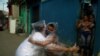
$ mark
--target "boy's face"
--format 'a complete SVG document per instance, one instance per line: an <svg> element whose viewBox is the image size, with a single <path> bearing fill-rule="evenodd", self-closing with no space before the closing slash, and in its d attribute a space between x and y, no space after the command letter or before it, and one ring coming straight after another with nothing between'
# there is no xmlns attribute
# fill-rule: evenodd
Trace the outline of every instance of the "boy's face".
<svg viewBox="0 0 100 56"><path fill-rule="evenodd" d="M55 31L55 28L50 26L46 27L48 28L48 31L53 32Z"/></svg>

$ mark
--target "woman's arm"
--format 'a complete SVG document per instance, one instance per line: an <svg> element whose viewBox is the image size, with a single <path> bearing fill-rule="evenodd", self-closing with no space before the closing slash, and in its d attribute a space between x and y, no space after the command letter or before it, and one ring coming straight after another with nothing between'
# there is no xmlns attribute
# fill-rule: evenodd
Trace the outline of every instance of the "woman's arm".
<svg viewBox="0 0 100 56"><path fill-rule="evenodd" d="M31 38L33 37L29 37L28 41L33 44L41 46L45 46L53 42L54 41L54 37L51 37L47 39L44 41L36 41Z"/></svg>
<svg viewBox="0 0 100 56"><path fill-rule="evenodd" d="M76 25L78 29L79 28L81 27L81 22L82 24L81 20L79 21L78 21Z"/></svg>

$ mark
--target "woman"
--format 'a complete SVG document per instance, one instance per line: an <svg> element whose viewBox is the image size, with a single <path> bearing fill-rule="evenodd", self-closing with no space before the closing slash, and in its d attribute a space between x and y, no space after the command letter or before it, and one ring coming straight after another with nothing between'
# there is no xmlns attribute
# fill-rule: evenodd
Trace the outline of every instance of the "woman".
<svg viewBox="0 0 100 56"><path fill-rule="evenodd" d="M80 47L82 50L81 50L84 55L87 56L88 56L88 53L90 50L89 51L90 47L89 49L90 44L92 37L91 39L92 35L91 33L92 33L91 29L94 27L94 23L87 17L89 16L84 16L84 18L80 20L80 21L77 26L79 30L79 33L81 36L80 40L81 38L82 42L81 40L82 44L81 42Z"/></svg>
<svg viewBox="0 0 100 56"><path fill-rule="evenodd" d="M80 28L80 33L82 37L82 38L85 42L86 46L87 45L87 41L90 40L91 34L91 29L94 25L93 22L90 21L87 16L83 16L85 17L81 20L80 21L78 25L79 30Z"/></svg>
<svg viewBox="0 0 100 56"><path fill-rule="evenodd" d="M45 28L43 23L38 22L34 24L35 30L34 34L33 32L32 34L33 35L31 35L23 41L17 49L16 52L16 56L41 56L39 55L44 56L45 56L44 52L42 51L44 50L43 47L44 46L50 43L51 41L52 43L52 38L48 40L45 40L44 32ZM30 41L30 36L31 38L32 41ZM33 40L35 44L32 43ZM39 44L35 43L38 42L39 42Z"/></svg>

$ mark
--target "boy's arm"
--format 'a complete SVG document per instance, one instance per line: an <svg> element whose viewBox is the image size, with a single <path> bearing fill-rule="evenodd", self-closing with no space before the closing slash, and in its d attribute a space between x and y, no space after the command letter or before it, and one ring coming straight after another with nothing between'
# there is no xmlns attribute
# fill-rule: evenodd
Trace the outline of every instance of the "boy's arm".
<svg viewBox="0 0 100 56"><path fill-rule="evenodd" d="M68 48L55 44L52 43L46 46L46 48L47 50L60 52L66 51L70 51L70 48Z"/></svg>
<svg viewBox="0 0 100 56"><path fill-rule="evenodd" d="M51 51L64 52L62 51L66 52L64 51L71 52L75 52L79 50L79 48L75 46L68 48L66 48L66 47L55 44L51 43L53 44L48 45L46 48Z"/></svg>

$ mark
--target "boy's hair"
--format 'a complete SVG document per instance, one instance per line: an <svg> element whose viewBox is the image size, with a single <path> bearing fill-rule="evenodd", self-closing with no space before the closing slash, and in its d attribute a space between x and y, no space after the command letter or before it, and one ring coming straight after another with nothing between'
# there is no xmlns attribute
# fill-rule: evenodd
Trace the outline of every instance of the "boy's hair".
<svg viewBox="0 0 100 56"><path fill-rule="evenodd" d="M50 26L54 28L55 28L55 25L53 24L48 24L48 26Z"/></svg>

